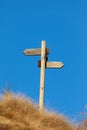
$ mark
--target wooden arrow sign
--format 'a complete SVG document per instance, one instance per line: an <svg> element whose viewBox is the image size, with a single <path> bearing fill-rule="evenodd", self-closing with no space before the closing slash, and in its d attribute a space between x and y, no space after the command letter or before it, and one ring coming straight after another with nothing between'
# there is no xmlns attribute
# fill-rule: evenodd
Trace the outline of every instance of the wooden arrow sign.
<svg viewBox="0 0 87 130"><path fill-rule="evenodd" d="M25 49L23 53L27 56L37 55L41 55L41 49L26 49L26 51ZM46 48L46 54L49 54L49 50L50 49Z"/></svg>
<svg viewBox="0 0 87 130"><path fill-rule="evenodd" d="M58 69L63 67L65 65L61 62L46 62L46 66L44 67L49 68L58 68ZM38 67L41 67L41 61L38 61Z"/></svg>

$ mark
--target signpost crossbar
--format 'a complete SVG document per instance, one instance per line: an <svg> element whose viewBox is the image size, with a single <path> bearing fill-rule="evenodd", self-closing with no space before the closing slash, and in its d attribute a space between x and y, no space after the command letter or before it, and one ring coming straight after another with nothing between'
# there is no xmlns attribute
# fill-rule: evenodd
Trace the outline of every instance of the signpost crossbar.
<svg viewBox="0 0 87 130"><path fill-rule="evenodd" d="M36 56L41 55L41 49L40 48L38 49L28 49L24 50L24 52L23 53L27 56L33 56L38 55ZM49 54L49 50L50 49L46 48L45 49L46 54Z"/></svg>
<svg viewBox="0 0 87 130"><path fill-rule="evenodd" d="M65 65L61 62L46 62L45 64L45 68L52 68L59 69L63 67ZM41 61L38 61L38 67L42 68L41 67Z"/></svg>

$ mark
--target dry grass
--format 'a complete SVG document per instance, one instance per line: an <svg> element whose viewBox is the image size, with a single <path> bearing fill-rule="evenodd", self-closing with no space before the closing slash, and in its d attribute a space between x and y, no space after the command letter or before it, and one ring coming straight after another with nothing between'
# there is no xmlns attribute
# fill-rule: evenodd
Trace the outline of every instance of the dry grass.
<svg viewBox="0 0 87 130"><path fill-rule="evenodd" d="M29 100L23 97L7 93L5 95L4 94L0 100L0 130L75 130L75 128L73 128L71 124L68 122L66 118L60 115L58 115L51 113L47 113L45 112L41 114L36 106Z"/></svg>

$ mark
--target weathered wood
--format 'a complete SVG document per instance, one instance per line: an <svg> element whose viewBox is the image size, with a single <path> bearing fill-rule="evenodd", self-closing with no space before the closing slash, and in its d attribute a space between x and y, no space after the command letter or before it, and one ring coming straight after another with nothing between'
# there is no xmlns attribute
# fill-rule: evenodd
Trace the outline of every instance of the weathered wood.
<svg viewBox="0 0 87 130"><path fill-rule="evenodd" d="M41 55L41 49L40 48L38 49L28 49L24 50L23 54L24 53L26 56L30 56L34 55L32 56L37 55ZM49 54L49 49L47 47L45 50L46 55L47 54Z"/></svg>
<svg viewBox="0 0 87 130"><path fill-rule="evenodd" d="M58 69L63 67L65 65L61 62L46 62L45 64L45 68L58 68ZM41 67L41 61L38 61L38 67Z"/></svg>
<svg viewBox="0 0 87 130"><path fill-rule="evenodd" d="M40 88L39 103L39 108L40 112L43 112L44 108L44 95L45 81L45 69L48 68L58 68L59 69L63 67L65 65L61 62L48 62L48 56L47 55L49 54L49 50L50 49L46 48L46 41L42 41L42 47L41 48L33 49L28 49L24 50L24 52L23 53L27 56L34 56L35 55L36 56L41 55L41 61L38 61L38 67L42 68L41 69L40 78Z"/></svg>
<svg viewBox="0 0 87 130"><path fill-rule="evenodd" d="M39 108L40 112L43 112L44 106L44 90L45 76L45 69L46 55L46 50L45 52L46 48L46 42L44 41L42 41L42 45L41 54L41 68L40 81L40 91L39 104Z"/></svg>

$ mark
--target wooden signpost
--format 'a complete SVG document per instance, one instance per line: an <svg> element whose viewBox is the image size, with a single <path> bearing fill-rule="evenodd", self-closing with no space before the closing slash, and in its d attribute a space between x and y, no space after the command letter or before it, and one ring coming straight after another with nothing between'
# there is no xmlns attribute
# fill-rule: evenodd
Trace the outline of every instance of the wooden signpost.
<svg viewBox="0 0 87 130"><path fill-rule="evenodd" d="M40 76L40 89L39 104L39 108L40 112L43 112L44 106L44 88L45 84L44 86L45 82L45 69L48 68L55 68L59 69L63 67L65 65L61 62L49 62L47 61L47 57L49 53L49 49L47 48L46 47L46 41L42 41L41 46L41 48L37 49L28 49L24 50L24 52L23 53L27 56L35 56L33 55L37 56L41 55L41 61L38 61L38 67L42 68L41 69Z"/></svg>

